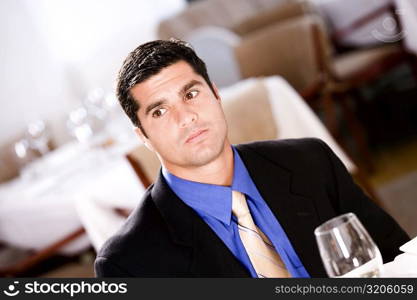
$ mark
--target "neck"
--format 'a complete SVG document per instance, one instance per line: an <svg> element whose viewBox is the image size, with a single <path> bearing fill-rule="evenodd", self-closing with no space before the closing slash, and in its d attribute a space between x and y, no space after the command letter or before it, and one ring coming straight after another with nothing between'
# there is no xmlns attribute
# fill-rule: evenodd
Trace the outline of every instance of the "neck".
<svg viewBox="0 0 417 300"><path fill-rule="evenodd" d="M233 151L229 142L225 142L225 146L219 156L215 159L207 164L202 166L182 168L177 168L173 169L166 165L165 166L168 171L178 177L188 180L203 183L226 186L232 185L234 164L233 155Z"/></svg>

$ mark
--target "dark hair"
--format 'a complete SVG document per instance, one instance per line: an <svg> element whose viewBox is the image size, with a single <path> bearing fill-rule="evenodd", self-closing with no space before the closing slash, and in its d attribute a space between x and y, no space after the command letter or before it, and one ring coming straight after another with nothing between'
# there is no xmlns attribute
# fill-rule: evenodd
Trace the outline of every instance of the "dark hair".
<svg viewBox="0 0 417 300"><path fill-rule="evenodd" d="M157 74L163 69L177 62L182 60L188 63L196 73L202 76L207 83L214 94L217 97L209 78L205 64L196 54L189 44L183 41L174 39L168 40L157 40L145 43L139 46L127 56L119 72L117 83L116 94L123 109L134 125L140 128L145 137L147 136L143 128L137 115L139 108L139 104L131 95L130 90L133 86L146 80L152 76Z"/></svg>

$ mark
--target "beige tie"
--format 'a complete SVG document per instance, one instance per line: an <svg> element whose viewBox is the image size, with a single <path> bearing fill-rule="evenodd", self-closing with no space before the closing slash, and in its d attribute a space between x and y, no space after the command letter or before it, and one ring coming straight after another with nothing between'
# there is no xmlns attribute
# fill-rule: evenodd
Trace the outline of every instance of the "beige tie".
<svg viewBox="0 0 417 300"><path fill-rule="evenodd" d="M270 241L264 233L255 225L250 213L245 196L241 193L237 191L232 191L232 210L238 221L239 234L243 244L254 268L260 278L286 278L291 276L286 268L279 255Z"/></svg>

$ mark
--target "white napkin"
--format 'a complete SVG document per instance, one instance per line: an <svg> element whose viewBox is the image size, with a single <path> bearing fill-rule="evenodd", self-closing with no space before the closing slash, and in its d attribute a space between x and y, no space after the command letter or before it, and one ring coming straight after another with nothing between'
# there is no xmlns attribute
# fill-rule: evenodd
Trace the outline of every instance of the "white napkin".
<svg viewBox="0 0 417 300"><path fill-rule="evenodd" d="M417 235L416 237L403 245L399 248L402 251L406 253L417 255Z"/></svg>
<svg viewBox="0 0 417 300"><path fill-rule="evenodd" d="M394 261L384 264L383 267L382 277L417 277L417 237L416 237L400 247L399 249L405 253L399 255L395 257Z"/></svg>

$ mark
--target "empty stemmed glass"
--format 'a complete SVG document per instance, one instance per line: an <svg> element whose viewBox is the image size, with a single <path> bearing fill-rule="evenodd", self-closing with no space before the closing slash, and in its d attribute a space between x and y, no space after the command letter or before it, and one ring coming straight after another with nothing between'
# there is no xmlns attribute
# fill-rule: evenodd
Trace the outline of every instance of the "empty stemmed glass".
<svg viewBox="0 0 417 300"><path fill-rule="evenodd" d="M93 134L93 130L89 116L87 110L83 107L79 107L69 113L69 116L67 122L67 128L70 134L76 138L79 142L83 143L87 143L92 138Z"/></svg>
<svg viewBox="0 0 417 300"><path fill-rule="evenodd" d="M37 120L28 124L26 135L26 139L28 142L30 147L35 150L39 152L43 157L46 153L50 151L48 143L49 143L50 137L48 128L43 120Z"/></svg>
<svg viewBox="0 0 417 300"><path fill-rule="evenodd" d="M331 219L318 227L314 231L322 260L327 273L331 277L379 277L382 267L382 257L378 248L355 214L348 213Z"/></svg>

